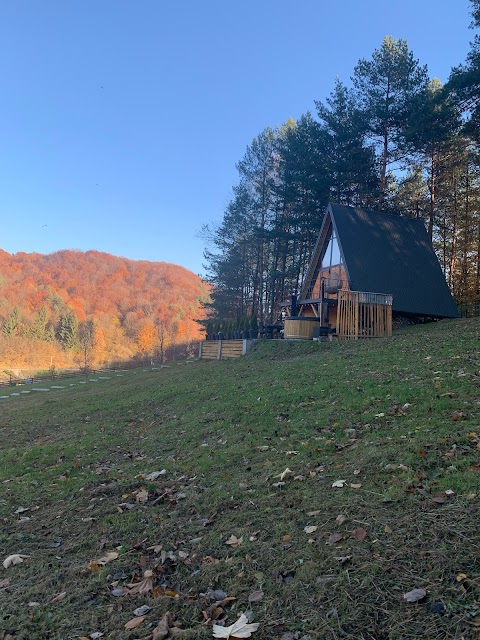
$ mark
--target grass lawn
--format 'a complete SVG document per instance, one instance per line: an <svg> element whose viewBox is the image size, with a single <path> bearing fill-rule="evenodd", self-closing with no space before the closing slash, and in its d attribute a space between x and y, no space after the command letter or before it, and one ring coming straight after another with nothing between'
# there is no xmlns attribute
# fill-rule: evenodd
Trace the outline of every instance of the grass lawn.
<svg viewBox="0 0 480 640"><path fill-rule="evenodd" d="M474 319L442 322L400 330L391 339L326 343L263 341L247 357L231 361L186 363L155 371L134 371L96 383L0 400L0 554L0 562L17 553L26 556L20 564L0 568L0 640L34 640L212 638L212 623L232 625L243 611L251 622L260 623L253 640L353 640L466 639L480 638L480 321ZM168 611L176 625L167 637L157 625ZM419 588L417 602L408 602L403 595ZM133 613L145 604L143 616Z"/></svg>

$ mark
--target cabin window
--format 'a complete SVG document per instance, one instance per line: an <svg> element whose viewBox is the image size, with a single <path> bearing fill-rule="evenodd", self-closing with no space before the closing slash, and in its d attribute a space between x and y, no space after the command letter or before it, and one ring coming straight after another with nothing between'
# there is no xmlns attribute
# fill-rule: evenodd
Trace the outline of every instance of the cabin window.
<svg viewBox="0 0 480 640"><path fill-rule="evenodd" d="M335 232L333 229L331 235L327 248L322 261L322 269L341 264L341 258L340 251Z"/></svg>

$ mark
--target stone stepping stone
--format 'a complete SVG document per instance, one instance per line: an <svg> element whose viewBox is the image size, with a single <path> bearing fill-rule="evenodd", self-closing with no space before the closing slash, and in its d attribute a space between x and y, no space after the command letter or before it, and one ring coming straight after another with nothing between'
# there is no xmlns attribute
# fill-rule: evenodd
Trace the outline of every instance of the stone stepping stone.
<svg viewBox="0 0 480 640"><path fill-rule="evenodd" d="M63 389L66 387L59 385L54 385L50 388L53 389Z"/></svg>
<svg viewBox="0 0 480 640"><path fill-rule="evenodd" d="M24 390L26 391L23 391L20 393L24 394L28 394L32 391L28 390Z"/></svg>
<svg viewBox="0 0 480 640"><path fill-rule="evenodd" d="M37 392L47 392L51 389L47 388L34 388L36 389L32 389L32 391Z"/></svg>
<svg viewBox="0 0 480 640"><path fill-rule="evenodd" d="M91 382L98 382L98 379L93 378L88 380Z"/></svg>
<svg viewBox="0 0 480 640"><path fill-rule="evenodd" d="M14 396L20 396L20 393L12 393L9 395Z"/></svg>
<svg viewBox="0 0 480 640"><path fill-rule="evenodd" d="M82 380L78 382L80 383L78 384L87 384L87 382Z"/></svg>
<svg viewBox="0 0 480 640"><path fill-rule="evenodd" d="M7 399L10 397L8 396L0 396L0 399Z"/></svg>
<svg viewBox="0 0 480 640"><path fill-rule="evenodd" d="M110 376L99 376L98 379L100 380L104 380L111 379Z"/></svg>

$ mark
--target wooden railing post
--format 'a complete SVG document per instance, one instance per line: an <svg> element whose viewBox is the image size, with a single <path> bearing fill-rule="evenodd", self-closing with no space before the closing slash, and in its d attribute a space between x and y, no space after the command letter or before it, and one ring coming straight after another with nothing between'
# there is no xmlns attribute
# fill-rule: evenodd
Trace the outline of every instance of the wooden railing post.
<svg viewBox="0 0 480 640"><path fill-rule="evenodd" d="M220 360L221 358L222 344L222 340L220 340L218 341L217 356L217 360Z"/></svg>

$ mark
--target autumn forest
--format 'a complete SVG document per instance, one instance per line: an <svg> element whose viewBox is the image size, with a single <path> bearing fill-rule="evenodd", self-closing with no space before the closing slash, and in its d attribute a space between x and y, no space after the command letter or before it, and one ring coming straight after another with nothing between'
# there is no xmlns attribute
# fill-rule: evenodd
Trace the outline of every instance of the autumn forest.
<svg viewBox="0 0 480 640"><path fill-rule="evenodd" d="M208 288L199 277L182 267L162 262L135 261L95 251L82 252L65 250L48 255L19 253L12 255L0 250L0 348L2 369L35 369L92 367L136 358L154 357L163 360L175 345L186 345L198 339L200 326L194 320L202 317L202 304L208 296Z"/></svg>

